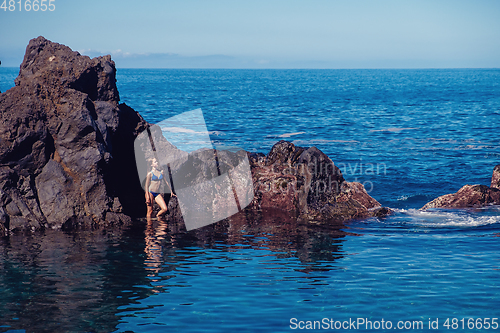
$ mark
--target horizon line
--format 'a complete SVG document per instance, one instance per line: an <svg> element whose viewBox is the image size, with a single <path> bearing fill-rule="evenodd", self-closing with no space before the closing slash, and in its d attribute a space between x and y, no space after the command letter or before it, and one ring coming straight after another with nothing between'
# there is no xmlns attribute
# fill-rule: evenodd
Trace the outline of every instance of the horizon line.
<svg viewBox="0 0 500 333"><path fill-rule="evenodd" d="M402 68L394 67L376 67L372 68L368 67L362 68L331 68L327 67L323 68L310 68L306 67L302 68L275 68L271 67L267 68L263 68L247 67L249 68L241 67L230 68L224 67L115 67L117 69L142 69L153 70L158 69L181 70L463 70L467 69L484 70L496 70L500 69L500 67L400 67ZM0 66L0 70L1 68L10 69L20 69L20 66Z"/></svg>

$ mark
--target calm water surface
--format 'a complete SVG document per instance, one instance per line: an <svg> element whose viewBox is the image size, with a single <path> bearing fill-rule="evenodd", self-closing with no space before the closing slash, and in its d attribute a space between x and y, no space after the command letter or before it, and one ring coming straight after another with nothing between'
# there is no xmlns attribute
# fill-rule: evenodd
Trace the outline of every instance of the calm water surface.
<svg viewBox="0 0 500 333"><path fill-rule="evenodd" d="M439 331L454 331L443 326L446 318L500 318L500 209L418 211L421 206L439 195L454 192L465 184L489 184L493 167L500 162L500 70L143 70L119 69L117 79L122 101L136 109L151 123L187 111L202 107L213 141L266 153L277 140L286 139L303 146L318 146L339 166L347 180L362 182L373 197L396 210L396 214L384 220L372 219L325 227L301 225L278 212L269 212L256 216L236 215L230 220L187 233L179 226L157 222L139 221L124 229L73 234L51 231L29 237L13 236L0 240L0 331L51 332L234 332L273 332L292 331L290 319L320 321L325 318L341 321L360 318L373 321L422 321L427 332L429 319L439 319ZM18 70L0 68L0 91L10 88Z"/></svg>

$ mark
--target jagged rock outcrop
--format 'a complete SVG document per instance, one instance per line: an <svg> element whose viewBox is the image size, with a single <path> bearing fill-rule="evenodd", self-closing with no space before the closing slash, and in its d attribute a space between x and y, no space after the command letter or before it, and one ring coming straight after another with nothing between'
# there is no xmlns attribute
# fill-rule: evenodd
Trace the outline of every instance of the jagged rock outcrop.
<svg viewBox="0 0 500 333"><path fill-rule="evenodd" d="M6 230L68 227L73 225L117 222L130 219L126 216L134 213L132 202L143 197L135 169L133 141L138 132L142 131L147 125L140 115L124 104L119 104L119 96L115 81L115 66L109 55L92 59L64 46L39 37L30 41L14 87L0 95L0 225Z"/></svg>
<svg viewBox="0 0 500 333"><path fill-rule="evenodd" d="M116 68L110 56L91 58L83 56L67 47L39 37L30 41L14 87L0 95L0 234L15 230L31 230L47 228L73 228L79 226L107 225L131 220L129 216L144 216L146 205L134 153L134 139L148 128L153 137L161 137L161 130L150 125L135 111L126 105L119 103L119 96L115 81ZM289 142L279 141L266 156L262 154L249 154L255 197L247 209L252 211L273 208L279 209L302 220L313 222L341 221L372 216L385 216L391 210L380 208L380 204L367 193L362 185L345 181L340 171L329 158L315 147L307 148L298 147ZM218 152L217 166L204 163L215 156L213 151L206 151L188 156L165 140L155 139L161 151L180 156L171 166L173 176L184 181L186 185L199 183L236 167L241 158L229 152ZM170 200L168 220L179 222L183 219L177 198ZM233 175L233 186L244 188L249 180L236 171ZM216 207L224 209L224 198L220 197ZM187 162L190 166L188 171L184 166Z"/></svg>
<svg viewBox="0 0 500 333"><path fill-rule="evenodd" d="M500 191L500 165L496 165L494 168L492 178L490 187L492 188L499 189Z"/></svg>
<svg viewBox="0 0 500 333"><path fill-rule="evenodd" d="M244 202L251 202L244 210L245 214L255 215L255 213L275 214L278 210L292 218L297 218L301 221L309 223L324 224L335 222L343 222L354 218L384 217L391 213L390 209L380 207L379 203L367 193L362 184L345 181L339 168L335 166L329 157L315 147L308 148L300 147L286 141L280 141L274 145L268 154L249 154L244 152L250 162L251 184L244 172L239 175L238 166L242 161L241 152L217 151L217 164L214 159L215 152L211 149L197 151L184 158L179 158L178 162L170 164L171 173L181 187L196 186L197 191L201 191L204 195L191 203L201 207L190 207L193 211L202 212L201 220L211 215L223 217L234 214L234 198L233 193L223 191L224 183L214 187L214 183L207 181L215 179L222 174L231 174L232 184L236 190L239 206ZM176 204L170 204L169 221L182 220L182 215ZM253 186L253 200L248 195L248 185Z"/></svg>
<svg viewBox="0 0 500 333"><path fill-rule="evenodd" d="M489 205L500 205L500 165L497 165L494 169L490 188L489 186L483 185L465 185L460 190L455 193L441 196L428 203L421 208L423 210L434 208L458 208L481 207Z"/></svg>
<svg viewBox="0 0 500 333"><path fill-rule="evenodd" d="M289 142L282 140L274 145L268 155L258 154L250 154L249 158L251 163L255 197L250 208L279 208L288 212L303 220L318 223L324 223L332 221L345 221L356 218L364 218L372 216L384 216L390 213L389 209L382 209L380 204L366 192L362 184L354 182L345 181L340 170L329 157L315 147L305 148L296 146Z"/></svg>

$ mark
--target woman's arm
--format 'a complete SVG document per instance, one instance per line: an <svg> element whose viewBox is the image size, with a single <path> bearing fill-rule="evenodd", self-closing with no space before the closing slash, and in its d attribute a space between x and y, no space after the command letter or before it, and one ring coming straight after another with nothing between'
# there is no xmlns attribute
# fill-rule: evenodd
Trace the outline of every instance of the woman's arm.
<svg viewBox="0 0 500 333"><path fill-rule="evenodd" d="M170 185L168 180L167 180L165 176L164 175L163 178L169 189L172 197L176 196L176 195L173 191ZM162 173L163 176L163 171L163 169L161 173Z"/></svg>

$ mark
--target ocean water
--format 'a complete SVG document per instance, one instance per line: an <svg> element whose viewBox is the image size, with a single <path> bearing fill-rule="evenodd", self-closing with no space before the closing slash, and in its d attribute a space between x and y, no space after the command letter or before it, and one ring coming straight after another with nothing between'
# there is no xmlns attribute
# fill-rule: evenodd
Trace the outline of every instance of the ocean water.
<svg viewBox="0 0 500 333"><path fill-rule="evenodd" d="M286 139L300 146L317 146L337 164L347 180L361 182L374 198L397 212L388 218L360 220L325 227L301 225L276 212L261 216L236 215L230 226L225 222L187 233L168 223L139 221L126 229L73 234L51 231L29 237L13 236L0 240L0 331L5 332L206 332L283 332L312 327L319 331L348 323L339 330L395 331L400 320L405 331L500 331L500 206L473 210L418 210L437 196L456 191L465 184L489 184L493 167L500 163L500 70L463 69L449 70L168 70L118 69L117 82L121 99L153 123L201 107L214 143L239 146L249 151L267 153L276 141ZM0 68L0 91L11 88L18 69ZM361 324L351 327L349 321Z"/></svg>

